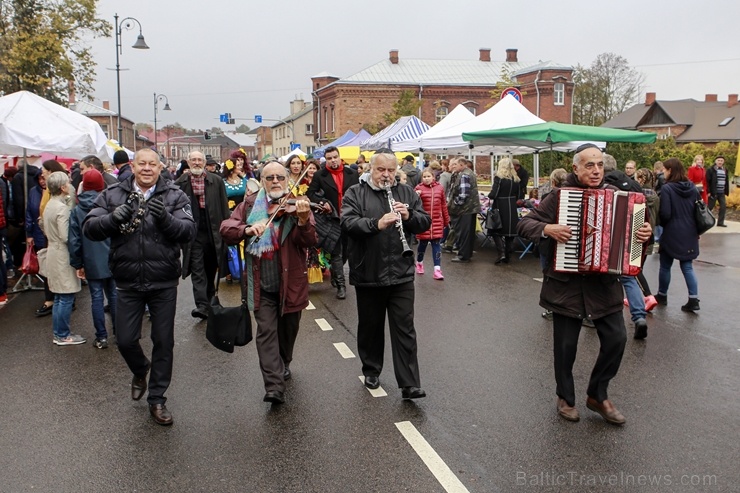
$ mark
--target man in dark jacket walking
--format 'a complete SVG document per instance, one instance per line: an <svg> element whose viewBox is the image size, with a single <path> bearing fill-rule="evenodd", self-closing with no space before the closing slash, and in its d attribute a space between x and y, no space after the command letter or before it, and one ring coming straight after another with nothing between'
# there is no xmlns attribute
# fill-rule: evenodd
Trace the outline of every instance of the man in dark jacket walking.
<svg viewBox="0 0 740 493"><path fill-rule="evenodd" d="M284 401L285 381L291 378L290 365L303 309L308 306L308 281L306 263L307 248L317 245L317 237L309 202L305 197L297 200L295 216L286 214L267 225L269 218L268 207L288 192L287 168L278 163L269 163L262 170L261 179L263 186L259 193L248 196L221 225L220 232L228 244L236 244L246 239L246 253L243 283L249 310L253 311L258 326L255 339L266 393L263 401L281 405Z"/></svg>
<svg viewBox="0 0 740 493"><path fill-rule="evenodd" d="M147 399L151 415L159 425L169 425L173 422L171 413L167 410L165 393L170 383L173 365L174 327L178 283L181 271L180 256L180 244L191 242L195 238L196 228L188 197L175 185L164 181L160 176L161 167L157 153L150 149L142 149L136 152L133 164L133 175L121 183L104 190L95 201L93 209L84 220L83 231L86 237L94 241L111 240L109 264L118 289L116 331L119 350L133 374L132 385L132 399L140 401L147 389L147 375L151 369L148 385L149 393ZM140 344L142 320L146 305L150 309L153 347L151 361L145 356Z"/></svg>
<svg viewBox="0 0 740 493"><path fill-rule="evenodd" d="M132 170L129 156L126 150L121 149L114 153L113 162L114 166L118 169L118 173L117 178L119 182L122 182L129 178L132 174Z"/></svg>
<svg viewBox="0 0 740 493"><path fill-rule="evenodd" d="M719 204L719 211L717 221L717 226L722 227L726 227L725 223L726 205L726 198L729 194L730 183L729 180L729 175L724 167L725 161L724 156L717 156L715 159L715 164L707 169L706 174L706 179L709 191L708 202L709 209L713 210L716 204Z"/></svg>
<svg viewBox="0 0 740 493"><path fill-rule="evenodd" d="M409 256L400 235L420 234L431 227L431 217L423 208L421 200L411 187L396 183L395 176L398 165L395 155L389 150L382 150L371 156L370 175L364 175L360 183L349 189L342 206L341 225L349 240L350 283L356 288L358 317L358 352L361 359L365 386L371 389L377 389L383 365L385 317L388 313L395 377L405 399L421 398L427 396L420 387L416 335L414 324L414 286L415 266L413 252ZM393 210L390 206L392 196Z"/></svg>
<svg viewBox="0 0 740 493"><path fill-rule="evenodd" d="M554 358L558 414L568 421L579 421L579 414L575 406L575 391L572 370L575 359L579 334L583 318L588 317L594 321L601 345L600 352L592 372L587 391L587 407L598 413L610 424L621 425L627 421L608 398L607 389L610 380L617 374L622 358L626 342L626 332L622 311L623 292L617 275L607 274L594 275L590 274L555 272L552 260L544 271L544 276L539 305L553 312ZM543 238L550 238L559 243L566 243L573 236L570 226L558 224L559 189L555 189L537 207L519 221L518 228L519 235L533 241L538 241ZM573 172L566 177L565 186L581 188L604 188L604 164L602 152L594 144L585 144L577 149L573 159ZM651 235L651 228L648 222L637 231L637 239L642 242L648 241Z"/></svg>
<svg viewBox="0 0 740 493"><path fill-rule="evenodd" d="M325 151L326 166L316 172L306 193L312 202L322 204L325 213L332 214L332 209L340 214L344 195L350 187L358 183L359 177L358 172L342 165L339 151L336 147L330 146ZM337 289L336 298L341 299L346 299L346 287L344 273L344 264L347 253L347 237L343 234L331 253L331 282Z"/></svg>
<svg viewBox="0 0 740 493"><path fill-rule="evenodd" d="M183 245L183 278L191 277L195 307L190 314L194 317L207 319L209 301L215 292L216 272L222 261L225 250L219 230L222 221L230 217L224 182L222 178L214 173L205 171L206 158L200 151L192 151L187 158L191 173L181 175L174 183L189 197L194 219L197 226L197 233L194 241Z"/></svg>

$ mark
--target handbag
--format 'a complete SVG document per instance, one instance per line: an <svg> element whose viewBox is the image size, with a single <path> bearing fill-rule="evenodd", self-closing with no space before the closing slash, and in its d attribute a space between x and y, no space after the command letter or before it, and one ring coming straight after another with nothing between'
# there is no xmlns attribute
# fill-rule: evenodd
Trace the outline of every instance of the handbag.
<svg viewBox="0 0 740 493"><path fill-rule="evenodd" d="M243 285L240 277L241 301L240 306L232 307L226 307L222 306L218 297L218 283L216 287L216 291L209 304L209 315L207 320L206 335L207 340L216 348L232 354L235 346L244 346L252 340L252 330L251 317L244 294ZM240 252L236 252L240 270L243 270Z"/></svg>
<svg viewBox="0 0 740 493"><path fill-rule="evenodd" d="M500 213L499 209L494 207L490 207L486 214L486 229L491 230L498 230L502 228L502 222Z"/></svg>
<svg viewBox="0 0 740 493"><path fill-rule="evenodd" d="M232 245L227 247L228 268L231 275L233 279L241 279L242 271L241 267L243 258L240 257L240 250L237 245Z"/></svg>
<svg viewBox="0 0 740 493"><path fill-rule="evenodd" d="M716 222L715 218L705 203L701 199L695 200L694 211L694 216L698 234L701 235L710 229L715 226Z"/></svg>
<svg viewBox="0 0 740 493"><path fill-rule="evenodd" d="M39 273L39 264L37 255L32 245L27 243L26 249L22 261L21 268L21 272L27 275L35 275Z"/></svg>

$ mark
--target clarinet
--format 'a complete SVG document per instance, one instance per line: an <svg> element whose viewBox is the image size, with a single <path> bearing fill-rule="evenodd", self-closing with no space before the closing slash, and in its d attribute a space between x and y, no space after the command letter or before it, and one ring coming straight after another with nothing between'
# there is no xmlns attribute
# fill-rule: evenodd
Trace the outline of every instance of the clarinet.
<svg viewBox="0 0 740 493"><path fill-rule="evenodd" d="M402 257L406 258L411 257L415 254L409 246L403 229L402 218L400 213L396 211L397 217L396 226L399 231L403 249ZM394 212L394 206L395 201L393 197L391 187L389 186L384 190L386 191L389 204L390 208L390 212Z"/></svg>

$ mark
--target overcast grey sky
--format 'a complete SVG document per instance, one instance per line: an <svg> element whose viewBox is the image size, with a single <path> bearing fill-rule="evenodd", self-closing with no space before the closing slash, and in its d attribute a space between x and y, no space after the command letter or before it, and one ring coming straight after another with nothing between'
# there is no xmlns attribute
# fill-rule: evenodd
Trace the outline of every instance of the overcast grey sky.
<svg viewBox="0 0 740 493"><path fill-rule="evenodd" d="M658 99L704 98L705 93L717 93L720 101L740 91L740 55L737 38L740 20L740 1L720 0L657 2L649 0L596 1L588 0L510 2L485 0L376 0L372 2L322 0L265 2L213 0L99 0L98 15L113 24L115 14L140 20L149 50L132 49L139 30L122 31L121 77L122 114L137 122L154 122L154 93L167 95L173 111L158 112L158 127L177 122L189 128L219 127L218 114L228 112L254 128L253 115L276 119L289 115L289 102L296 96L311 101L310 77L324 71L343 78L387 58L389 50L398 49L401 58L450 59L477 59L479 48L491 48L493 60L504 60L506 48L517 48L520 61L552 60L566 65L588 65L601 53L614 51L647 77L642 92L656 92ZM112 110L116 111L115 53L114 36L92 41L98 67L94 101L110 100Z"/></svg>

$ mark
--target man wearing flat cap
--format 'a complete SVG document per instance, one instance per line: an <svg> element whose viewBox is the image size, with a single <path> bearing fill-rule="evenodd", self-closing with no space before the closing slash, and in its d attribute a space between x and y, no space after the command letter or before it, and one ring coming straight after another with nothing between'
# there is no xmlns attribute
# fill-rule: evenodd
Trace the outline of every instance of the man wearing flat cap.
<svg viewBox="0 0 740 493"><path fill-rule="evenodd" d="M594 274L554 272L554 255L550 254L548 263L543 270L544 276L540 297L540 305L553 312L554 366L555 372L558 415L568 421L579 421L579 413L575 406L575 393L573 369L582 320L588 317L594 322L601 346L587 389L586 407L601 415L608 423L619 426L625 423L625 418L608 398L607 390L610 380L616 376L622 359L626 343L626 330L622 313L623 305L623 290L617 274ZM566 243L573 234L570 226L558 223L558 210L560 199L560 189L555 188L542 200L541 204L520 220L517 229L520 236L540 243L540 252L553 252L557 243ZM601 150L593 144L584 144L577 149L573 159L573 172L566 177L563 187L583 189L619 189L604 182L604 158ZM651 237L652 229L647 221L636 233L638 241L645 243Z"/></svg>
<svg viewBox="0 0 740 493"><path fill-rule="evenodd" d="M197 226L197 233L193 242L183 245L183 279L191 276L195 308L190 313L194 318L207 319L209 300L214 295L217 269L221 263L225 249L219 230L222 221L228 218L230 213L223 179L219 175L205 171L206 161L204 154L199 151L191 151L188 156L189 173L183 174L174 182L190 199L194 219Z"/></svg>

